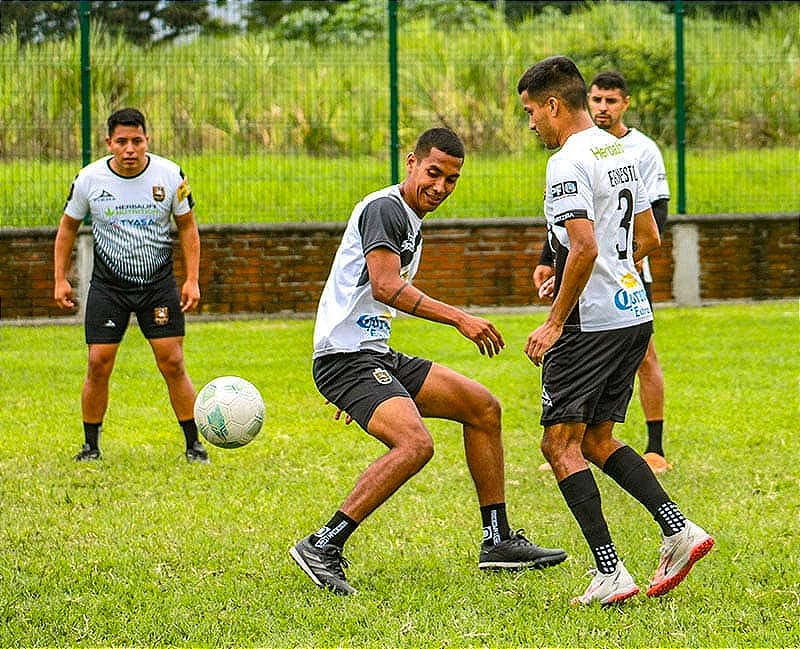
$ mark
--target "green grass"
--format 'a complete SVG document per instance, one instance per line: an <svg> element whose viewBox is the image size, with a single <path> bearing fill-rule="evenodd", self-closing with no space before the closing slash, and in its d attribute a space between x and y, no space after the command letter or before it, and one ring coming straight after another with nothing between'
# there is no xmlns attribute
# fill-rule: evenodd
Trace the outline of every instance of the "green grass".
<svg viewBox="0 0 800 649"><path fill-rule="evenodd" d="M394 345L403 351L429 355L485 383L503 402L509 508L512 525L522 526L540 543L564 546L571 558L548 571L503 575L481 575L476 567L480 521L455 424L430 421L438 451L429 465L361 526L348 545L349 577L361 594L345 600L319 590L294 566L286 551L294 541L328 519L367 462L383 449L356 427L334 422L310 378L311 320L189 321L186 347L188 367L197 387L219 374L239 373L259 386L269 409L264 429L250 446L230 451L212 449L212 466L189 466L183 461L181 436L146 342L133 325L119 353L103 439L104 460L77 466L69 459L81 442L79 396L86 356L81 326L0 327L0 399L5 433L0 440L0 646L399 646L798 646L798 509L800 450L795 440L798 411L798 310L794 301L657 310L656 340L667 383L666 448L675 467L662 482L685 512L715 535L718 545L679 588L658 601L639 596L619 609L572 609L567 601L586 586L589 552L550 475L539 473L539 374L522 353L526 334L544 318L544 311L489 315L504 333L508 347L498 358L486 359L452 329L405 317L395 324ZM656 564L659 530L643 509L598 474L604 506L618 548L640 585L645 585ZM641 410L635 402L617 434L640 450L644 439Z"/></svg>
<svg viewBox="0 0 800 649"><path fill-rule="evenodd" d="M177 159L189 177L197 203L196 213L200 223L268 223L345 221L356 201L368 193L390 183L389 160L369 157L331 159L306 156L253 156L199 155L181 156ZM800 182L798 151L790 146L762 151L707 151L687 155L687 213L696 214L789 212L798 208L796 188ZM435 214L435 218L541 217L545 169L548 155L534 135L520 128L520 136L529 140L529 148L524 154L501 156L468 156L456 191ZM69 187L79 165L61 162L0 162L0 226L57 226ZM671 211L677 210L677 186L674 150L663 151L673 197ZM220 171L225 170L225 182L219 183ZM746 193L731 190L746 185ZM3 194L14 199L4 201Z"/></svg>

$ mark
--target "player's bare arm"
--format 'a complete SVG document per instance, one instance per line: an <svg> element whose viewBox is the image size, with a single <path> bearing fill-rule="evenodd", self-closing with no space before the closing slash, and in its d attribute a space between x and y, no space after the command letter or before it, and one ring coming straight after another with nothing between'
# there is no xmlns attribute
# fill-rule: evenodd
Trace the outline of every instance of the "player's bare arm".
<svg viewBox="0 0 800 649"><path fill-rule="evenodd" d="M633 260L637 263L660 247L661 242L657 226L652 209L649 208L643 212L637 213L634 217L633 246Z"/></svg>
<svg viewBox="0 0 800 649"><path fill-rule="evenodd" d="M378 248L369 252L366 257L373 297L377 300L406 313L435 322L452 325L464 336L476 344L481 354L485 354L491 357L500 352L505 346L502 336L492 323L482 318L468 314L460 309L430 297L419 289L400 277L400 257L388 248Z"/></svg>
<svg viewBox="0 0 800 649"><path fill-rule="evenodd" d="M81 222L64 214L61 219L56 236L54 250L54 298L59 307L67 309L75 306L72 287L67 279L67 274L74 245Z"/></svg>
<svg viewBox="0 0 800 649"><path fill-rule="evenodd" d="M178 230L178 237L184 261L186 277L181 290L181 308L185 313L198 305L200 297L199 277L200 243L198 230L193 211L191 210L185 214L174 217Z"/></svg>
<svg viewBox="0 0 800 649"><path fill-rule="evenodd" d="M561 335L564 323L577 302L591 274L598 251L592 222L587 219L571 219L565 223L570 242L570 249L567 257L559 291L553 302L547 320L529 335L525 347L525 353L536 366L541 365L544 355L555 343Z"/></svg>

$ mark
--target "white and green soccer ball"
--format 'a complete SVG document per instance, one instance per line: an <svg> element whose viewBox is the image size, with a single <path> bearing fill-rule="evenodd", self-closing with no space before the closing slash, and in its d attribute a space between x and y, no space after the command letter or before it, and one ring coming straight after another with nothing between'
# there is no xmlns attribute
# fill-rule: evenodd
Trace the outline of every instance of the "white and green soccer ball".
<svg viewBox="0 0 800 649"><path fill-rule="evenodd" d="M206 440L215 446L223 448L235 448L243 446L252 441L259 432L263 424L265 413L264 402L257 388L251 383L237 376L223 376L214 379L205 385L197 395L194 406L194 416L198 429Z"/></svg>

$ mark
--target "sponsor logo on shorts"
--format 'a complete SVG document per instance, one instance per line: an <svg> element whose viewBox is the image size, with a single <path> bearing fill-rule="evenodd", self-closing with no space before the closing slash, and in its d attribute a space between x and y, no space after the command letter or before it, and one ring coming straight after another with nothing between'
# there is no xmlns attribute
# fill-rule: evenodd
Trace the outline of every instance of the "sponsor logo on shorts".
<svg viewBox="0 0 800 649"><path fill-rule="evenodd" d="M152 195L154 200L158 202L162 202L166 197L166 190L164 186L157 185L152 187Z"/></svg>
<svg viewBox="0 0 800 649"><path fill-rule="evenodd" d="M544 386L542 388L542 405L546 407L552 407L552 400L549 394Z"/></svg>
<svg viewBox="0 0 800 649"><path fill-rule="evenodd" d="M386 370L382 368L377 368L372 371L372 374L376 381L380 384L386 385L392 382L393 378L390 373Z"/></svg>
<svg viewBox="0 0 800 649"><path fill-rule="evenodd" d="M114 321L110 319L108 319L104 324L103 326L107 328L116 328L116 325Z"/></svg>
<svg viewBox="0 0 800 649"><path fill-rule="evenodd" d="M168 324L169 320L169 311L168 307L164 306L154 307L154 323L157 325L164 325Z"/></svg>

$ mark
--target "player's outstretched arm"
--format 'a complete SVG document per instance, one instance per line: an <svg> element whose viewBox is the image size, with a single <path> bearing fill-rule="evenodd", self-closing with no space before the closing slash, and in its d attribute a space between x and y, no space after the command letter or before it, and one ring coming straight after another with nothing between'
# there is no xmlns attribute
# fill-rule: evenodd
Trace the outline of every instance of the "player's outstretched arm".
<svg viewBox="0 0 800 649"><path fill-rule="evenodd" d="M470 315L458 308L430 297L414 286L400 277L400 257L388 248L378 248L369 252L366 257L373 297L377 300L406 313L432 321L454 326L464 336L476 344L481 354L485 354L491 357L500 352L505 346L502 336L492 323L482 318Z"/></svg>

